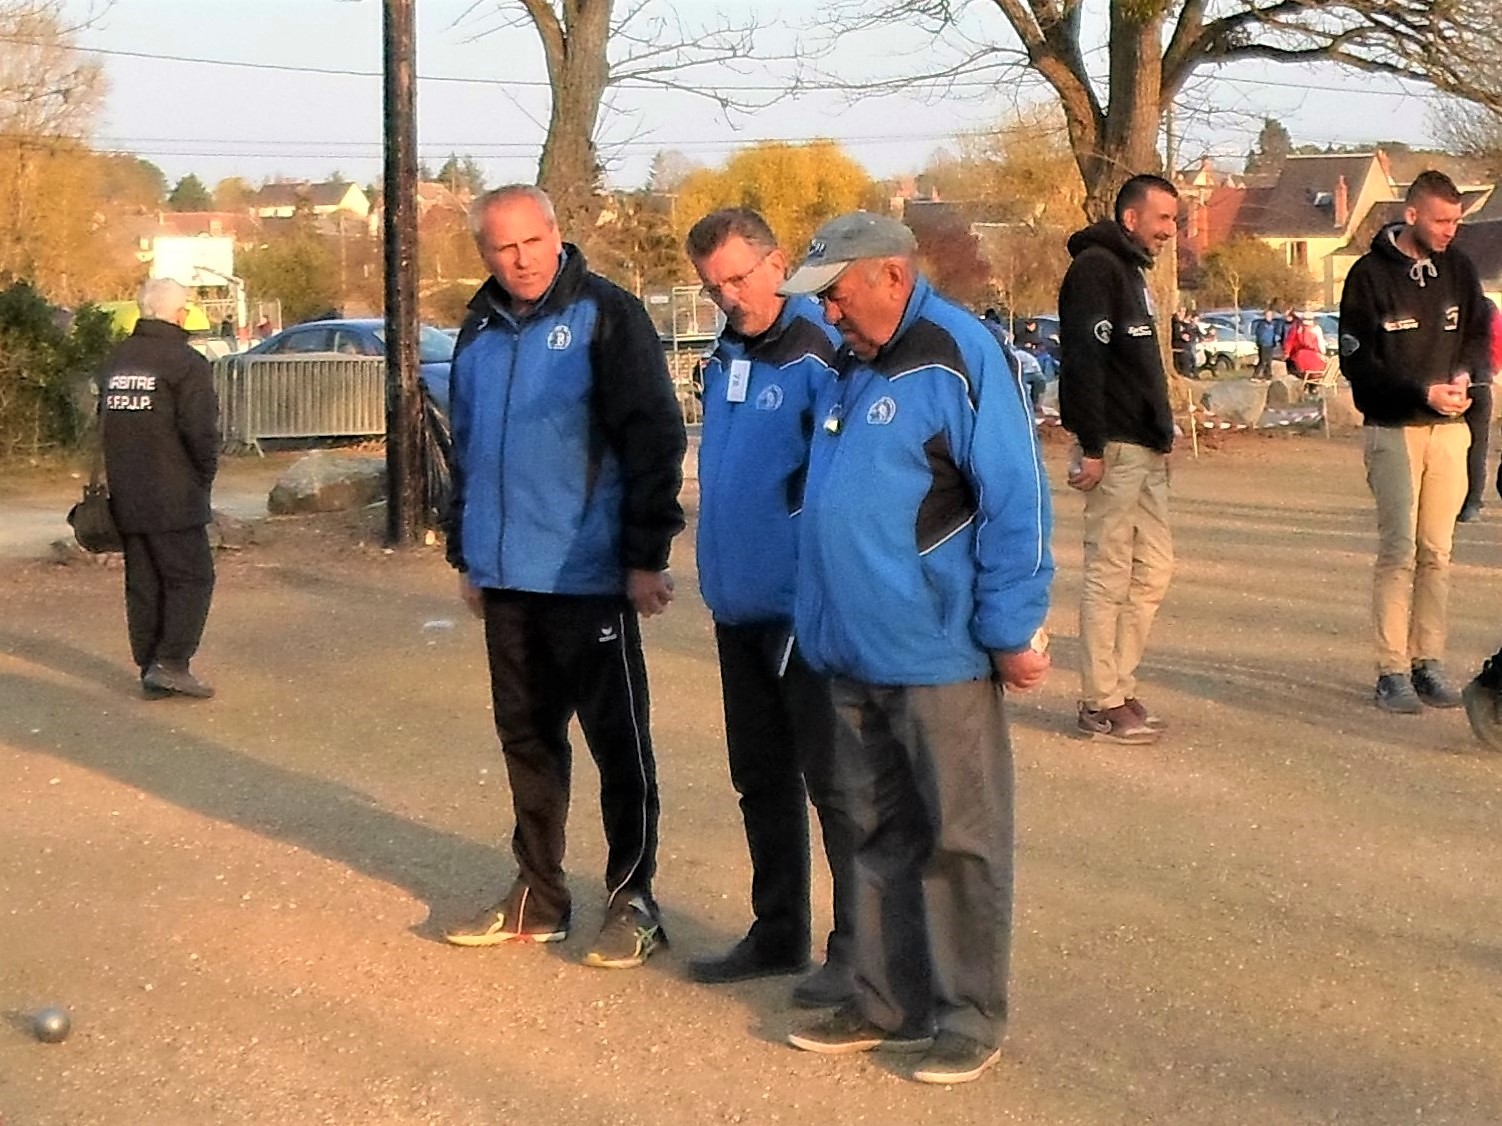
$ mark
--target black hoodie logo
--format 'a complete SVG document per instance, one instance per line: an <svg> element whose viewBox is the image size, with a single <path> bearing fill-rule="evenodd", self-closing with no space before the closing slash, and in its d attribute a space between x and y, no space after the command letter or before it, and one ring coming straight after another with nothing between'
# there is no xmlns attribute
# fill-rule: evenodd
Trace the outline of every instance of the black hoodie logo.
<svg viewBox="0 0 1502 1126"><path fill-rule="evenodd" d="M1093 328L1093 334L1098 341L1103 344L1109 344L1112 338L1113 326L1110 320L1102 319L1095 324Z"/></svg>
<svg viewBox="0 0 1502 1126"><path fill-rule="evenodd" d="M1444 329L1448 332L1453 332L1458 331L1459 323L1460 309L1458 305L1453 305L1446 308L1445 313L1445 322Z"/></svg>

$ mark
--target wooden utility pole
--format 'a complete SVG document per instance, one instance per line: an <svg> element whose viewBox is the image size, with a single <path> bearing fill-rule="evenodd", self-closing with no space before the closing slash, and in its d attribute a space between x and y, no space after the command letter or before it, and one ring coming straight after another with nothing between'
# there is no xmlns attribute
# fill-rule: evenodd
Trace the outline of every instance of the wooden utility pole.
<svg viewBox="0 0 1502 1126"><path fill-rule="evenodd" d="M422 411L418 387L418 273L416 191L417 167L415 109L415 0L384 0L384 245L387 378L387 544L394 547L416 543L423 526L423 475L421 467Z"/></svg>

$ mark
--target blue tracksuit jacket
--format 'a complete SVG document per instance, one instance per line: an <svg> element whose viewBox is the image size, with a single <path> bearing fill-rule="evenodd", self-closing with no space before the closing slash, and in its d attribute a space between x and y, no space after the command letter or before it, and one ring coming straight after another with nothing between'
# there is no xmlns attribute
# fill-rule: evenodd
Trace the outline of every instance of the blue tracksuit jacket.
<svg viewBox="0 0 1502 1126"><path fill-rule="evenodd" d="M552 288L526 317L516 319L508 296L492 278L476 293L458 339L451 370L453 500L448 525L448 559L478 587L573 595L618 595L624 592L626 569L665 569L672 539L684 524L678 497L686 439L682 419L657 333L639 300L588 270L578 249L568 245Z"/></svg>
<svg viewBox="0 0 1502 1126"><path fill-rule="evenodd" d="M1020 652L1044 622L1053 567L1049 545L1051 506L1031 416L1021 385L989 331L969 313L940 297L920 278L895 335L869 363L842 351L839 377L826 390L813 441L800 531L795 626L800 647L811 665L827 673L883 685L929 685L990 676L990 651Z"/></svg>
<svg viewBox="0 0 1502 1126"><path fill-rule="evenodd" d="M832 378L838 335L824 322L818 303L809 297L791 297L785 303L778 320L763 336L749 340L726 328L704 369L703 424L699 462L700 507L697 553L701 594L717 622L732 625L792 620L797 532L817 395ZM729 402L732 366L740 360L749 363L749 379L743 401Z"/></svg>

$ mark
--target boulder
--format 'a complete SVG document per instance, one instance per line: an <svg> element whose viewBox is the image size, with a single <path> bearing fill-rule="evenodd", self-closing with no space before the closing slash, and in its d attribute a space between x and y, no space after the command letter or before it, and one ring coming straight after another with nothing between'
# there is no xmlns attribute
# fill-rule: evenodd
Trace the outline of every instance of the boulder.
<svg viewBox="0 0 1502 1126"><path fill-rule="evenodd" d="M361 508L384 498L386 467L384 457L362 457L315 451L295 463L275 484L268 497L268 511L275 515L339 511Z"/></svg>
<svg viewBox="0 0 1502 1126"><path fill-rule="evenodd" d="M238 550L255 541L253 527L250 523L231 516L217 509L213 509L211 522L207 528L210 545L214 550Z"/></svg>
<svg viewBox="0 0 1502 1126"><path fill-rule="evenodd" d="M1350 386L1342 385L1332 394L1325 397L1326 418L1331 429L1359 429L1363 424L1362 414L1355 407Z"/></svg>
<svg viewBox="0 0 1502 1126"><path fill-rule="evenodd" d="M1294 405L1304 401L1303 381L1298 377L1275 371L1273 376L1267 386L1268 393L1267 404L1270 407Z"/></svg>
<svg viewBox="0 0 1502 1126"><path fill-rule="evenodd" d="M1219 420L1241 425L1254 426L1267 406L1269 385L1265 383L1255 383L1248 379L1236 379L1218 382L1208 389L1203 399L1204 408Z"/></svg>

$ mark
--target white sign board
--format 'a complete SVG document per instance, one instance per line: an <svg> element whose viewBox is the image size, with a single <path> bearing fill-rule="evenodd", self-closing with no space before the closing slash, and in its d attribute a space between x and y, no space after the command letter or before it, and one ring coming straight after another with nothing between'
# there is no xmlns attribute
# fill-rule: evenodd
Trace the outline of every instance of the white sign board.
<svg viewBox="0 0 1502 1126"><path fill-rule="evenodd" d="M234 273L234 241L231 236L160 236L153 239L153 256L150 273L152 278L170 278L188 287L207 286L227 286Z"/></svg>

